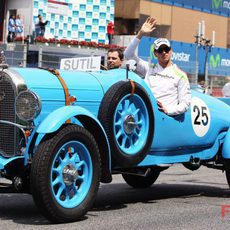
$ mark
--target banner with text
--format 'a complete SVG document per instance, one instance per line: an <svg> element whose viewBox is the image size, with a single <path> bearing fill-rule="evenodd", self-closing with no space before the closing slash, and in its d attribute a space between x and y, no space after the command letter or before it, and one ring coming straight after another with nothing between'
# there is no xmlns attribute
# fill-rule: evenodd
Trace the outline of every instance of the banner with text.
<svg viewBox="0 0 230 230"><path fill-rule="evenodd" d="M207 62L209 69L209 75L218 76L230 76L230 49L219 48L215 47L211 48L210 52L207 53L203 47L198 47L198 65L199 69L198 70L199 74L205 74L205 64L206 56L207 54ZM195 44L179 42L175 41L171 41L170 40L173 52L172 57L172 61L185 71L191 74L195 74L196 66L196 46ZM138 50L138 55L143 59L151 63L157 63L157 59L154 55L154 50L153 43L156 38L148 37L143 37L139 45Z"/></svg>
<svg viewBox="0 0 230 230"><path fill-rule="evenodd" d="M98 56L94 57L89 57L73 58L61 59L60 68L60 69L65 70L82 71L98 71L100 70L101 60L101 56Z"/></svg>
<svg viewBox="0 0 230 230"><path fill-rule="evenodd" d="M195 10L200 11L207 13L216 14L225 16L229 17L230 15L230 0L202 0L198 1L184 0L151 0L154 2L171 5Z"/></svg>
<svg viewBox="0 0 230 230"><path fill-rule="evenodd" d="M48 0L47 5L47 13L56 14L63 15L63 16L68 14L68 3L56 1L54 0Z"/></svg>

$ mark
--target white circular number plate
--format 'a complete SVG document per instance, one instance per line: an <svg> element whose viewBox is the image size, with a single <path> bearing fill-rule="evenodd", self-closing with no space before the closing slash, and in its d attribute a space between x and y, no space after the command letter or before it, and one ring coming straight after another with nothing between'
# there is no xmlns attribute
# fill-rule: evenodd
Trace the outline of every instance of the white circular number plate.
<svg viewBox="0 0 230 230"><path fill-rule="evenodd" d="M211 118L209 109L205 102L199 98L195 97L193 97L191 103L191 116L193 129L197 136L202 137L208 132L210 126Z"/></svg>

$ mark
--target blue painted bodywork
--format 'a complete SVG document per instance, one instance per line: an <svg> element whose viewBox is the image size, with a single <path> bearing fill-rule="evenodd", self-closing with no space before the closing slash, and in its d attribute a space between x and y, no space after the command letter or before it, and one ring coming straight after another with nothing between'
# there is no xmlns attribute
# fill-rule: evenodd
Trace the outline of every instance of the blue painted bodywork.
<svg viewBox="0 0 230 230"><path fill-rule="evenodd" d="M99 107L104 96L108 89L118 81L126 81L126 69L119 69L107 71L89 72L60 71L60 75L64 80L68 88L70 95L76 97L77 101L69 106L65 106L65 96L63 88L58 79L55 75L45 70L39 69L16 68L14 69L24 80L27 88L38 95L42 103L42 110L38 117L33 121L37 131L29 137L28 144L30 146L31 140L35 137L35 146L38 146L43 137L48 133L56 132L69 118L73 124L78 124L82 125L77 116L83 115L95 121L104 134L106 143L108 150L105 154L109 155L109 162L111 162L109 143L104 130L98 119L98 115ZM204 102L209 110L210 114L210 121L209 128L205 135L201 136L197 135L194 130L191 107L186 113L177 116L171 117L159 111L154 96L143 79L133 72L129 72L129 78L138 83L146 90L151 100L154 113L154 135L150 149L146 157L138 166L144 166L171 163L177 163L190 161L191 157L205 160L212 159L217 153L223 143L223 158L230 158L229 146L230 140L230 106L222 101L210 96L192 90L192 97L197 98ZM14 157L6 160L0 157L0 170L7 164L18 157ZM25 157L29 155L28 146ZM40 134L36 138L35 133Z"/></svg>
<svg viewBox="0 0 230 230"><path fill-rule="evenodd" d="M220 100L224 102L230 106L230 98L224 97L222 98L217 98Z"/></svg>

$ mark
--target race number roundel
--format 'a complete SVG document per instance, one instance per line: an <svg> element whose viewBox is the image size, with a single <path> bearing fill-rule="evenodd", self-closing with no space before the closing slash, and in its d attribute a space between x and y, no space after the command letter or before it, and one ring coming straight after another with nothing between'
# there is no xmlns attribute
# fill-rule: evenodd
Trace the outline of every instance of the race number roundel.
<svg viewBox="0 0 230 230"><path fill-rule="evenodd" d="M211 118L209 109L205 102L199 98L195 97L193 97L191 103L191 116L193 129L197 136L202 137L208 132L210 126Z"/></svg>

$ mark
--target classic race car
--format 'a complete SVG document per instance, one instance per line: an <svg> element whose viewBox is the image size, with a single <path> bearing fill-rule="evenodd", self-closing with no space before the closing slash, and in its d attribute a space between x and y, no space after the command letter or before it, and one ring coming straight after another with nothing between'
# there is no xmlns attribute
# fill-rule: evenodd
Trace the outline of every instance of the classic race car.
<svg viewBox="0 0 230 230"><path fill-rule="evenodd" d="M83 217L92 206L96 196L100 182L107 183L112 182L112 173L121 173L126 183L135 188L143 188L151 186L156 180L160 173L175 163L181 163L190 170L197 170L201 165L226 171L227 180L230 185L230 106L226 103L207 95L192 90L191 106L186 113L176 116L169 116L159 111L154 96L142 78L133 72L123 69L93 72L80 72L46 69L18 68L9 68L5 65L0 66L0 166L1 176L11 180L15 191L31 193L36 204L46 218L55 223L75 221Z"/></svg>

